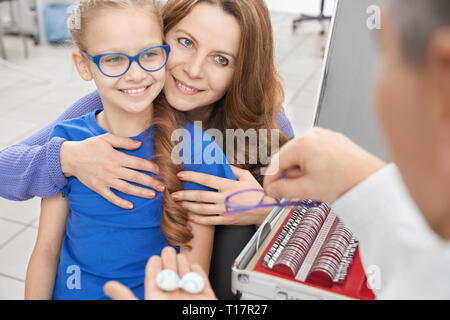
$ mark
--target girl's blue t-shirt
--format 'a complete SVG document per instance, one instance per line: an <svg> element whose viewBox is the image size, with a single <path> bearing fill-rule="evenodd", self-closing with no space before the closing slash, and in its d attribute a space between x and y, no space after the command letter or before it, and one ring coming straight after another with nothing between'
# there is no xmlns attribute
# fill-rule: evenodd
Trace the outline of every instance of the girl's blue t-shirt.
<svg viewBox="0 0 450 320"><path fill-rule="evenodd" d="M63 241L54 289L53 299L108 299L103 290L104 284L110 280L117 280L131 289L138 298L144 299L145 266L151 255L159 255L162 249L169 244L162 232L160 225L162 210L162 193L158 192L155 198L147 199L128 195L113 189L118 196L132 202L135 207L131 210L126 210L114 205L84 185L75 177L70 177L68 184L63 190L63 196L67 197L70 210L66 225L66 233ZM176 148L185 171L195 171L235 180L236 179L220 147L212 140L210 136L187 122L181 130L183 143ZM56 125L49 139L58 136L70 141L79 141L107 133L96 121L96 115L103 110L100 109L81 117L65 121ZM130 155L152 160L155 154L154 141L155 127L151 126L146 131L131 139L143 142L138 150L118 149ZM204 186L190 182L184 182L184 190L214 190ZM144 172L154 177L153 173Z"/></svg>

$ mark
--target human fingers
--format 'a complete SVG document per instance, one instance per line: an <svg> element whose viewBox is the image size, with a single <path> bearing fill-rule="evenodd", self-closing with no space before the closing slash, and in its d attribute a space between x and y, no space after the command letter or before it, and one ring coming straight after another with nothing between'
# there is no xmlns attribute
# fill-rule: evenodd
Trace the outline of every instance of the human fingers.
<svg viewBox="0 0 450 320"><path fill-rule="evenodd" d="M195 214L197 213L190 212L188 216L189 221L190 221L197 224L204 225L238 225L239 223L238 215L217 215L211 216L201 215Z"/></svg>
<svg viewBox="0 0 450 320"><path fill-rule="evenodd" d="M185 274L190 272L191 271L190 264L186 256L185 255L180 253L180 254L177 255L177 260L178 272L181 279Z"/></svg>
<svg viewBox="0 0 450 320"><path fill-rule="evenodd" d="M273 156L271 161L265 174L264 181L264 188L266 188L272 183L282 178L283 173L287 170L301 170L301 164L302 152L301 148L302 140L296 139L290 141L281 148L279 152Z"/></svg>
<svg viewBox="0 0 450 320"><path fill-rule="evenodd" d="M145 285L144 283L145 291L145 299L147 300L151 299L152 300L158 300L163 298L163 294L162 290L158 286L156 280L158 274L162 269L162 261L160 256L154 255L148 260L145 271Z"/></svg>
<svg viewBox="0 0 450 320"><path fill-rule="evenodd" d="M214 191L187 190L181 190L171 194L172 198L176 201L193 201L207 203L224 203L224 195L218 192Z"/></svg>
<svg viewBox="0 0 450 320"><path fill-rule="evenodd" d="M301 177L304 173L300 168L296 167L294 168L292 168L288 169L284 172L287 177L291 179L293 178L297 178Z"/></svg>
<svg viewBox="0 0 450 320"><path fill-rule="evenodd" d="M120 179L135 183L151 188L160 192L164 192L165 188L162 182L156 178L145 173L135 170L127 168L120 168L117 177ZM154 194L154 192L150 193L148 189L142 187L143 190L139 190L139 193L129 193L132 195L146 197L151 194ZM147 189L147 193L143 191Z"/></svg>
<svg viewBox="0 0 450 320"><path fill-rule="evenodd" d="M106 295L112 299L115 300L138 300L131 290L122 284L116 281L109 281L104 285L103 289Z"/></svg>
<svg viewBox="0 0 450 320"><path fill-rule="evenodd" d="M283 198L293 200L302 200L307 198L312 199L319 201L324 199L318 199L315 197L319 196L315 194L315 187L314 182L306 177L301 177L294 179L281 179L272 183L265 189L267 194L272 197L277 199Z"/></svg>
<svg viewBox="0 0 450 320"><path fill-rule="evenodd" d="M252 175L250 172L250 171L236 167L237 166L230 165L230 167L232 170L234 174L239 181L249 177L249 175L252 176Z"/></svg>
<svg viewBox="0 0 450 320"><path fill-rule="evenodd" d="M132 209L134 204L130 202L121 198L111 191L109 187L102 187L104 188L96 189L92 189L99 194L108 201L113 204L124 209Z"/></svg>
<svg viewBox="0 0 450 320"><path fill-rule="evenodd" d="M241 225L245 226L250 225L260 225L264 221L268 214L273 210L272 206L267 208L258 208L234 214L228 214L224 213L217 215L200 215L193 212L188 212L188 220L196 224L213 226L218 225Z"/></svg>
<svg viewBox="0 0 450 320"><path fill-rule="evenodd" d="M111 184L111 187L123 193L125 193L131 195L142 197L151 199L155 197L156 195L155 191L137 186L120 179L114 179Z"/></svg>
<svg viewBox="0 0 450 320"><path fill-rule="evenodd" d="M214 215L225 212L226 210L225 205L222 201L222 204L218 204L198 203L186 201L181 201L177 203L185 209L194 213L201 215Z"/></svg>
<svg viewBox="0 0 450 320"><path fill-rule="evenodd" d="M157 164L153 161L134 156L118 151L116 151L120 153L119 164L123 167L129 168L131 169L149 172L153 173L157 175L160 174L160 170Z"/></svg>
<svg viewBox="0 0 450 320"><path fill-rule="evenodd" d="M117 148L123 149L132 150L139 148L141 146L141 142L130 139L130 138L118 136L111 133L107 133L99 136L97 137L109 143L112 147Z"/></svg>
<svg viewBox="0 0 450 320"><path fill-rule="evenodd" d="M177 174L178 178L183 181L188 181L192 182L209 187L213 189L219 190L223 187L226 187L230 181L235 181L229 179L223 178L208 174L198 172L190 171L182 171Z"/></svg>
<svg viewBox="0 0 450 320"><path fill-rule="evenodd" d="M162 266L161 265L162 270L172 270L176 272L178 272L177 264L177 260L176 256L177 254L174 248L169 246L164 248L161 252L161 256Z"/></svg>

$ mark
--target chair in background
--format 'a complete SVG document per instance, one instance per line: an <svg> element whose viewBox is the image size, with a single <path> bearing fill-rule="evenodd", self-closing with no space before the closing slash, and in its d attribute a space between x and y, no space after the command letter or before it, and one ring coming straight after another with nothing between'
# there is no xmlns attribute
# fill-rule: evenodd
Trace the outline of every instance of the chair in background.
<svg viewBox="0 0 450 320"><path fill-rule="evenodd" d="M4 3L8 3L8 16L9 20L5 22L0 21L0 57L6 60L7 58L5 47L3 40L3 34L15 34L20 36L23 42L24 54L25 57L28 58L28 50L27 37L30 36L33 38L35 44L39 43L37 35L30 32L26 30L26 25L29 19L33 20L33 23L36 18L34 1L30 0L25 1L23 0L0 0L0 4ZM34 22L33 25L34 28Z"/></svg>
<svg viewBox="0 0 450 320"><path fill-rule="evenodd" d="M315 15L309 15L301 14L298 18L293 21L293 25L292 26L294 32L297 28L297 25L305 21L309 21L316 20L322 23L322 29L320 32L321 35L324 35L326 30L322 22L324 21L331 20L331 16L328 16L324 15L324 10L325 0L321 0L320 11L319 15L313 16Z"/></svg>
<svg viewBox="0 0 450 320"><path fill-rule="evenodd" d="M43 75L38 75L19 65L8 61L5 46L3 40L3 34L11 34L18 35L21 37L23 44L25 58L28 58L28 52L27 37L32 37L35 45L39 44L39 34L36 32L37 28L35 9L35 0L0 0L0 5L8 2L9 16L9 20L5 22L0 21L0 66L19 72L31 78L47 83L51 83L53 80Z"/></svg>

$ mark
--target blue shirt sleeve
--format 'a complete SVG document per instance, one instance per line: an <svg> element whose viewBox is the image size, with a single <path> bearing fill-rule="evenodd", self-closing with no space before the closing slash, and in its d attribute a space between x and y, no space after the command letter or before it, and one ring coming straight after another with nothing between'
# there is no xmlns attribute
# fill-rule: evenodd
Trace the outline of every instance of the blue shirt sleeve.
<svg viewBox="0 0 450 320"><path fill-rule="evenodd" d="M61 138L65 140L69 141L73 140L70 134L70 123L74 122L72 120L67 120L59 123L55 125L49 135L49 141L50 141L54 138Z"/></svg>
<svg viewBox="0 0 450 320"><path fill-rule="evenodd" d="M35 196L44 197L51 197L57 194L67 184L67 180L62 173L59 160L59 155L61 144L66 140L55 136L49 139L51 133L56 124L64 120L75 118L102 107L101 98L96 90L76 102L71 106L56 120L23 141L0 151L0 197L12 200L26 200Z"/></svg>
<svg viewBox="0 0 450 320"><path fill-rule="evenodd" d="M211 136L197 128L191 124L187 124L186 128L187 128L189 134L188 139L189 143L184 145L190 150L190 157L186 157L185 160L189 160L183 162L183 169L186 171L194 171L232 180L237 180L223 151L215 142ZM198 190L211 191L215 190L203 185L201 185L188 181L184 182L185 190Z"/></svg>
<svg viewBox="0 0 450 320"><path fill-rule="evenodd" d="M295 134L291 124L289 120L283 110L280 110L277 117L277 122L280 127L280 128L284 134L286 134L287 137L292 139L293 138L295 137ZM287 175L285 174L283 174L282 178L287 179Z"/></svg>
<svg viewBox="0 0 450 320"><path fill-rule="evenodd" d="M289 120L283 110L280 110L277 116L277 122L282 132L289 138L294 138L295 136L295 134L292 126Z"/></svg>

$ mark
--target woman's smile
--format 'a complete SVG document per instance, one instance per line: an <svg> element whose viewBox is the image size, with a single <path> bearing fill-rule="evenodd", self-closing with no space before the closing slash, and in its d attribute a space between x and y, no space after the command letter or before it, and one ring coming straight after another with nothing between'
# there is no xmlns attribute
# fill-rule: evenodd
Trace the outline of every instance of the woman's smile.
<svg viewBox="0 0 450 320"><path fill-rule="evenodd" d="M194 95L204 91L194 87L188 85L184 82L183 82L172 76L176 87L182 94L189 95Z"/></svg>

